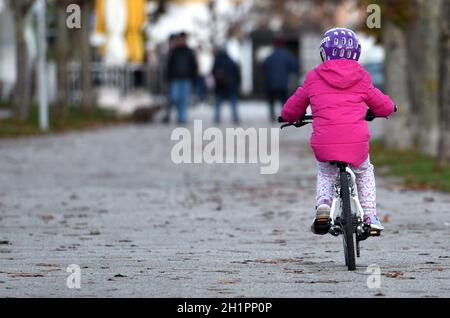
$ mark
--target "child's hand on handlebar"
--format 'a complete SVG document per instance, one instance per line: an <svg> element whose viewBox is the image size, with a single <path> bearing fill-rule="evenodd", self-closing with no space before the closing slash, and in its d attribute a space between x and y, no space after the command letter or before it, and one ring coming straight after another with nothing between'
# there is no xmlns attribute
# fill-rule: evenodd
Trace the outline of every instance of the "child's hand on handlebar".
<svg viewBox="0 0 450 318"><path fill-rule="evenodd" d="M369 122L373 121L376 117L372 110L370 109L368 109L366 114L365 116L365 120Z"/></svg>
<svg viewBox="0 0 450 318"><path fill-rule="evenodd" d="M285 121L280 115L278 118L278 123L285 123L288 121Z"/></svg>

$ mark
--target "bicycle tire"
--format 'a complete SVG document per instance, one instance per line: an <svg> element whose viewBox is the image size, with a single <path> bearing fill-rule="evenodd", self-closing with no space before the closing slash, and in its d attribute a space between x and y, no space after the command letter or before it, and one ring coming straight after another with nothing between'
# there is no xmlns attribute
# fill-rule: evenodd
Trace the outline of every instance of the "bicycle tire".
<svg viewBox="0 0 450 318"><path fill-rule="evenodd" d="M347 172L340 172L340 178L341 192L340 192L342 203L342 217L344 221L343 231L344 231L343 239L345 262L347 267L350 272L356 269L355 250L352 215L351 210L350 200L349 183L349 176Z"/></svg>

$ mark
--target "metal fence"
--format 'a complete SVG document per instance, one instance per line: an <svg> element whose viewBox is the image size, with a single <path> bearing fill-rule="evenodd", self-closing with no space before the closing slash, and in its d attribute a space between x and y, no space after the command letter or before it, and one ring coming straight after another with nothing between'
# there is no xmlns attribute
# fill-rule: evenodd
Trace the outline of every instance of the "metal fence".
<svg viewBox="0 0 450 318"><path fill-rule="evenodd" d="M136 64L129 64L122 66L110 66L97 62L91 64L91 77L94 89L103 88L113 88L119 91L121 96L125 96L129 93L139 89L147 90L153 95L162 95L166 90L166 84L158 67L145 64L138 65ZM81 64L73 62L68 65L68 79L69 103L76 104L80 102L83 94L82 87Z"/></svg>

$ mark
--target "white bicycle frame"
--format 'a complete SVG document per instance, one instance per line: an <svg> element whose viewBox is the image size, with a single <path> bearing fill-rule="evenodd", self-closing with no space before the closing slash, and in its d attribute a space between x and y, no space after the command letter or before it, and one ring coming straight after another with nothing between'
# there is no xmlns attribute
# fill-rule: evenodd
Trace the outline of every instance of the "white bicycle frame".
<svg viewBox="0 0 450 318"><path fill-rule="evenodd" d="M351 181L349 185L350 189L349 188L350 198L350 202L352 214L356 214L356 216L362 220L364 220L364 212L361 206L358 196L358 192L356 184L356 177L353 171L347 166L346 171L351 177ZM340 185L339 174L338 179L335 185L335 193L332 204L330 212L331 225L335 225L335 219L337 215L336 214L342 211L342 200L340 196Z"/></svg>

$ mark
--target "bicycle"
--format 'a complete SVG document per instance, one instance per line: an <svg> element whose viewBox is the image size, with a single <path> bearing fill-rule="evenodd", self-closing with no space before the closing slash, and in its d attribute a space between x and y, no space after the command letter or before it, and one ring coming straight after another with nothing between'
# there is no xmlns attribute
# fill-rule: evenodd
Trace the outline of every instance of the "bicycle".
<svg viewBox="0 0 450 318"><path fill-rule="evenodd" d="M315 222L314 227L316 233L326 234L328 233L336 237L343 235L343 243L345 264L350 272L356 269L355 247L356 249L356 256L360 258L360 242L365 240L370 237L381 236L381 231L376 229L372 229L370 224L364 223L364 212L358 198L358 190L356 184L356 178L354 172L349 168L349 164L345 162L335 161L331 161L330 164L339 167L339 178L334 187L334 194L329 217ZM291 126L298 128L311 124L313 120L313 116L305 115L294 123L287 123L280 116L278 122L287 124L281 125L281 129ZM372 121L377 118L369 108L365 117L366 121Z"/></svg>

